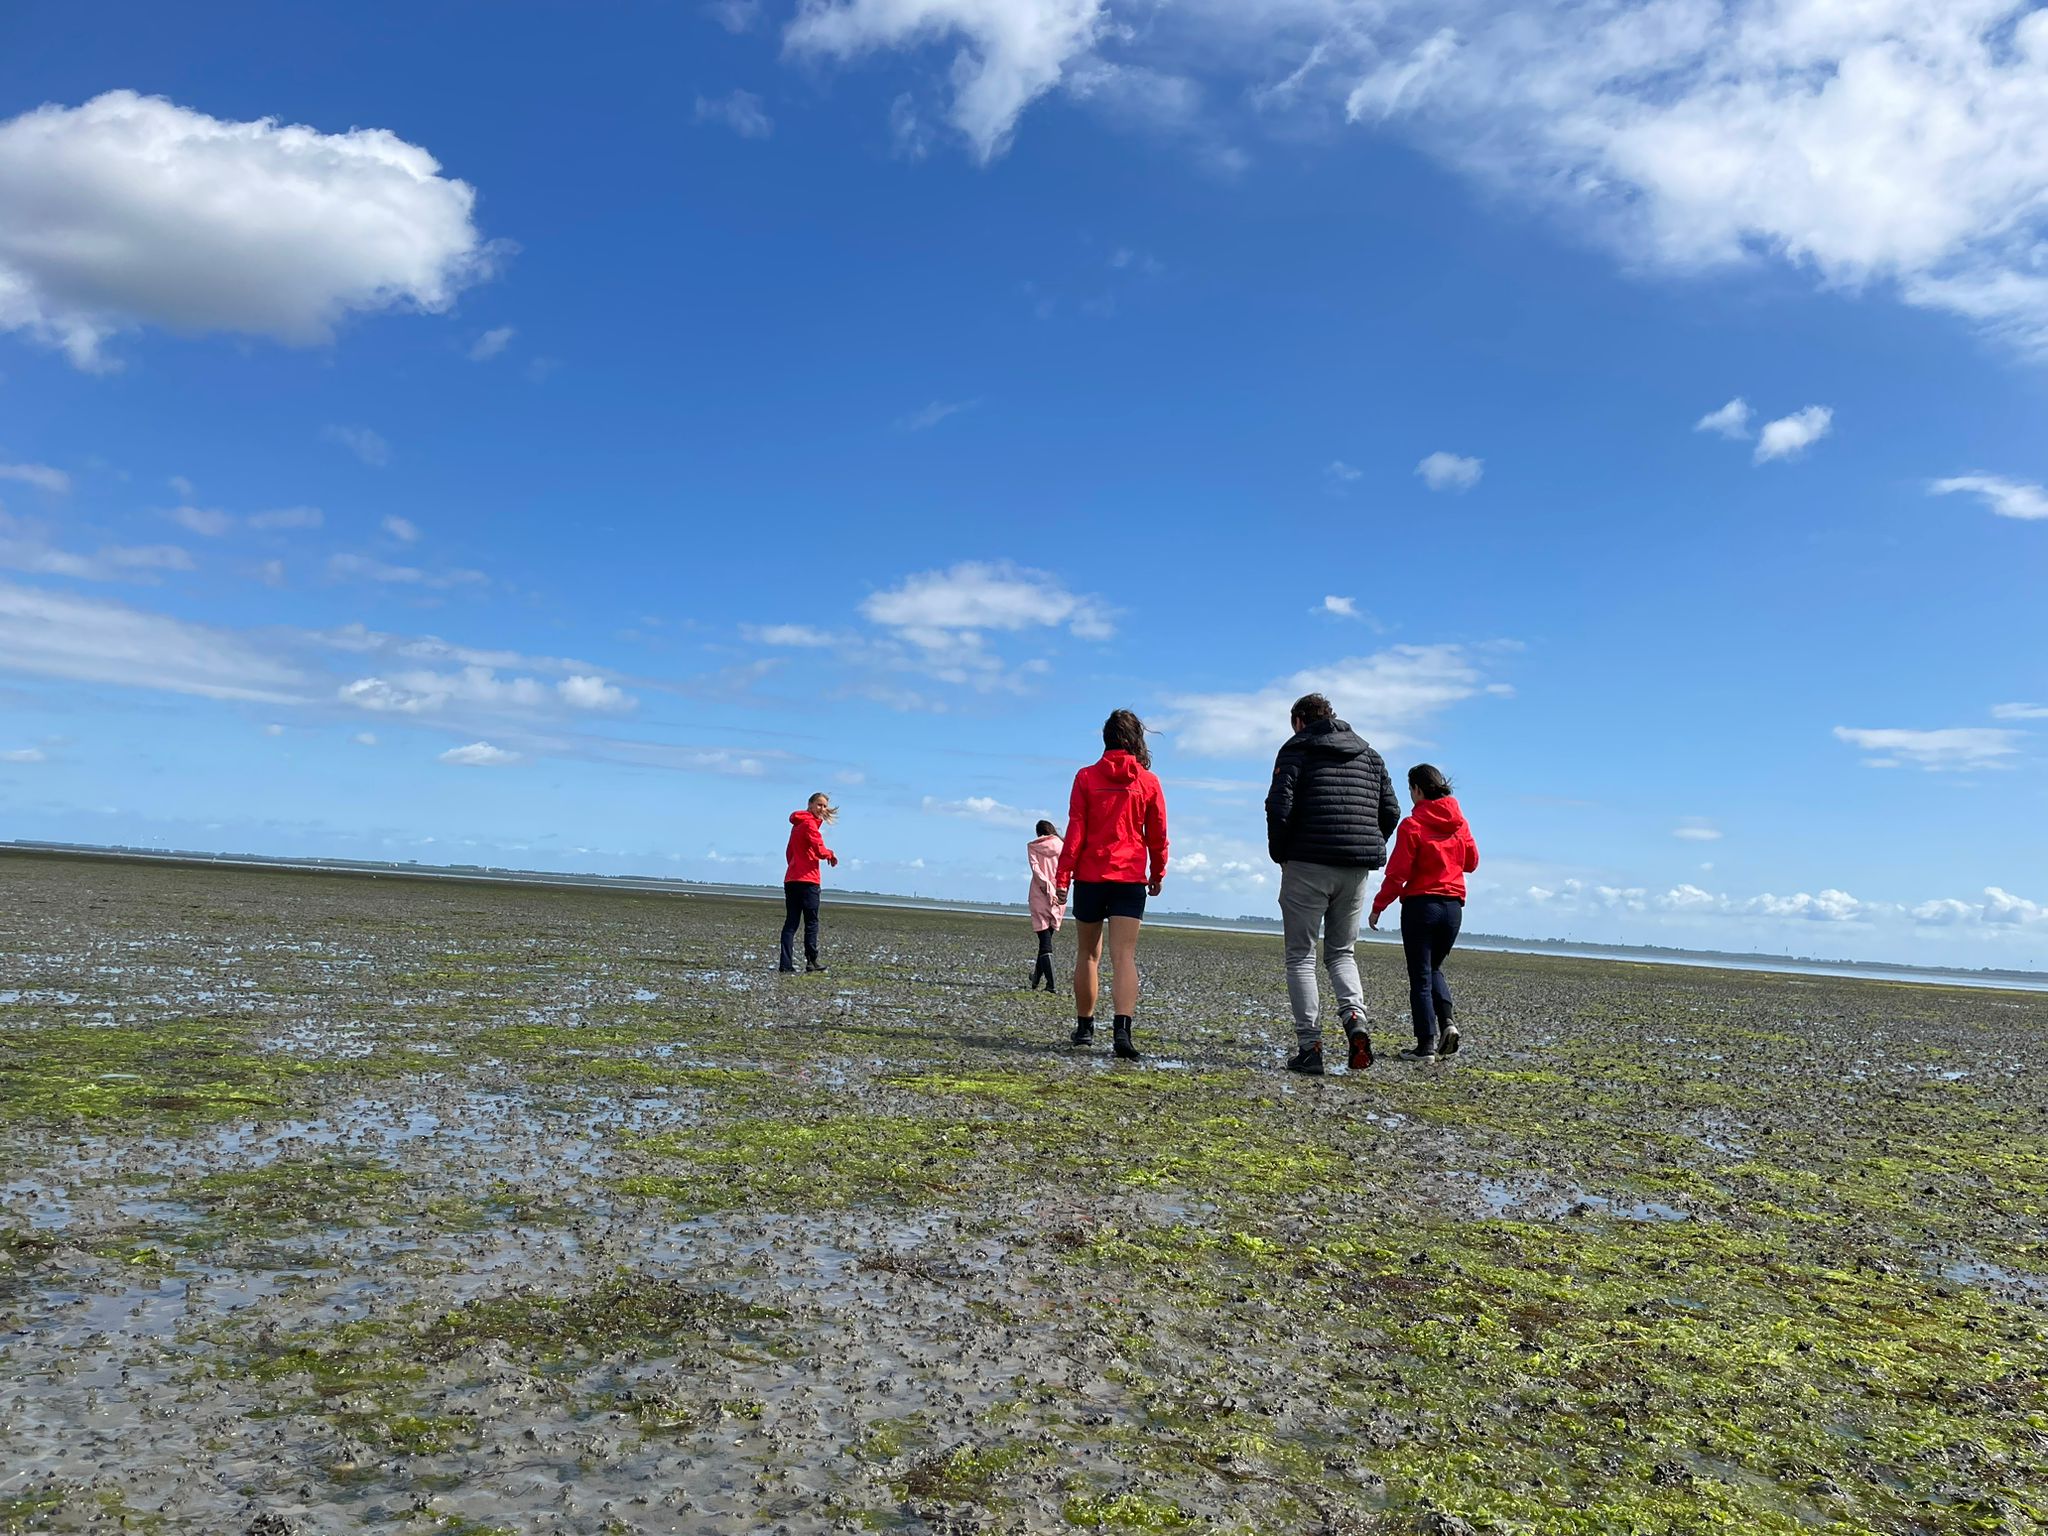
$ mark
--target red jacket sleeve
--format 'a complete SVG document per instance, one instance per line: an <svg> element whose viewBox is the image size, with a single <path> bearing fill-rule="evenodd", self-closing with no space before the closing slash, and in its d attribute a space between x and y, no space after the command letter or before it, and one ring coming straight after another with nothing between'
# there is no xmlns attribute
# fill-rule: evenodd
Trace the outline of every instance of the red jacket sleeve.
<svg viewBox="0 0 2048 1536"><path fill-rule="evenodd" d="M1466 873L1471 873L1479 867L1479 855L1475 840L1472 836L1468 827L1465 833L1465 847L1463 868Z"/></svg>
<svg viewBox="0 0 2048 1536"><path fill-rule="evenodd" d="M810 850L813 856L829 862L836 860L836 856L826 845L822 835L822 824L813 821L809 829Z"/></svg>
<svg viewBox="0 0 2048 1536"><path fill-rule="evenodd" d="M1085 838L1085 800L1081 792L1079 775L1077 775L1070 794L1069 816L1062 849L1056 868L1055 883L1056 890L1065 890L1071 886L1078 859Z"/></svg>
<svg viewBox="0 0 2048 1536"><path fill-rule="evenodd" d="M1404 821L1397 834L1396 841L1386 869L1381 887L1375 895L1371 909L1374 916L1383 913L1388 906L1403 893L1403 889L1411 874L1413 865L1413 846L1417 836L1412 821Z"/></svg>
<svg viewBox="0 0 2048 1536"><path fill-rule="evenodd" d="M1167 867L1169 852L1166 806L1162 787L1155 778L1150 787L1151 799L1147 817L1146 838L1150 856L1150 883L1156 884L1162 881Z"/></svg>

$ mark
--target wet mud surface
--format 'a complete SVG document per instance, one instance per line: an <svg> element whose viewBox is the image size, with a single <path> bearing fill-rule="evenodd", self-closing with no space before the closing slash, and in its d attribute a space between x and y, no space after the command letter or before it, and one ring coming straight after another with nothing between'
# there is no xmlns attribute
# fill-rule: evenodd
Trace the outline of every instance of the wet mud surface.
<svg viewBox="0 0 2048 1536"><path fill-rule="evenodd" d="M1274 938L1148 931L1138 1064L1068 1047L1066 1003L1024 990L1034 946L1022 920L827 907L827 975L773 974L778 904L1 857L0 877L0 1532L694 1532L1175 1530L1253 1532L2040 1532L2048 1513L2048 998L2017 994L1472 953L1453 962L1467 1048L1455 1059L1304 1080L1278 1070L1292 1043ZM1370 948L1366 976L1383 1058L1404 1036L1398 955Z"/></svg>

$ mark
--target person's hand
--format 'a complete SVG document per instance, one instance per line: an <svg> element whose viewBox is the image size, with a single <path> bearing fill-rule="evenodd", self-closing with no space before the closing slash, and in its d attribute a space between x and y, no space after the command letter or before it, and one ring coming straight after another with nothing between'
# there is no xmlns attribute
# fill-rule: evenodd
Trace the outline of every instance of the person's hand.
<svg viewBox="0 0 2048 1536"><path fill-rule="evenodd" d="M1057 887L1054 892L1057 903L1063 908L1067 902L1069 893L1067 887Z"/></svg>
<svg viewBox="0 0 2048 1536"><path fill-rule="evenodd" d="M1159 880L1152 880L1148 886L1148 892L1149 896L1155 898L1160 895L1163 881Z"/></svg>
<svg viewBox="0 0 2048 1536"><path fill-rule="evenodd" d="M836 855L827 855L830 866L836 868L839 862Z"/></svg>
<svg viewBox="0 0 2048 1536"><path fill-rule="evenodd" d="M1381 914L1379 910L1373 910L1369 916L1369 927L1374 930L1379 930Z"/></svg>

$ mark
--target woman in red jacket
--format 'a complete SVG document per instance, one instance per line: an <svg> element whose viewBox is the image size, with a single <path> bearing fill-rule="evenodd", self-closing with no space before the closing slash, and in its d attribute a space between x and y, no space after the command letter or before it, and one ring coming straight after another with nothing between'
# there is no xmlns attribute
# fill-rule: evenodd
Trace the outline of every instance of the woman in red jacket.
<svg viewBox="0 0 2048 1536"><path fill-rule="evenodd" d="M819 957L821 860L836 868L837 856L823 843L822 826L835 823L838 811L822 791L811 796L806 809L789 815L791 829L786 848L785 896L786 914L780 937L780 972L794 973L794 937L800 921L803 925L807 972L823 972Z"/></svg>
<svg viewBox="0 0 2048 1536"><path fill-rule="evenodd" d="M1446 777L1433 765L1419 764L1409 770L1408 783L1415 810L1400 825L1382 884L1372 903L1370 926L1377 930L1383 910L1397 898L1402 902L1401 931L1411 986L1411 1011L1417 1046L1402 1055L1427 1062L1458 1051L1461 1044L1443 964L1456 941L1461 926L1466 890L1464 875L1479 867L1476 843Z"/></svg>
<svg viewBox="0 0 2048 1536"><path fill-rule="evenodd" d="M1147 895L1159 895L1168 858L1166 811L1161 783L1151 770L1143 723L1129 710L1116 710L1102 728L1105 750L1100 760L1076 773L1072 789L1068 827L1056 870L1056 897L1063 904L1071 884L1078 935L1074 988L1077 1022L1071 1038L1076 1046L1092 1042L1105 922L1113 965L1114 1051L1120 1059L1139 1059L1131 1034L1139 989L1136 948Z"/></svg>

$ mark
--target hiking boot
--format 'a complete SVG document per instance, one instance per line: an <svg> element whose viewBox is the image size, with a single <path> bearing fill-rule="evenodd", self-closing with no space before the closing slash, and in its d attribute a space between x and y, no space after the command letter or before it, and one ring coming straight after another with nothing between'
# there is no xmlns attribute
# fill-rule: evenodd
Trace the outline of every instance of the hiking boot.
<svg viewBox="0 0 2048 1536"><path fill-rule="evenodd" d="M1362 1023L1353 1021L1347 1024L1347 1034L1349 1046L1347 1066L1351 1072L1368 1070L1373 1064L1374 1057L1370 1035Z"/></svg>
<svg viewBox="0 0 2048 1536"><path fill-rule="evenodd" d="M1401 1059L1427 1063L1432 1063L1438 1060L1439 1054L1436 1049L1418 1045L1418 1046L1402 1050L1399 1054Z"/></svg>
<svg viewBox="0 0 2048 1536"><path fill-rule="evenodd" d="M1070 1036L1070 1043L1076 1046L1084 1046L1092 1043L1095 1031L1094 1021L1090 1019L1078 1020Z"/></svg>
<svg viewBox="0 0 2048 1536"><path fill-rule="evenodd" d="M806 962L805 973L816 974L821 974L825 972L826 968L819 962L814 960Z"/></svg>
<svg viewBox="0 0 2048 1536"><path fill-rule="evenodd" d="M1460 1050L1461 1041L1458 1027L1454 1024L1449 1024L1443 1030L1440 1037L1439 1052L1446 1056L1455 1054Z"/></svg>
<svg viewBox="0 0 2048 1536"><path fill-rule="evenodd" d="M777 966L778 973L785 974L795 974L798 968L793 964L781 964Z"/></svg>
<svg viewBox="0 0 2048 1536"><path fill-rule="evenodd" d="M1325 1064L1321 1042L1301 1047L1286 1063L1286 1070L1304 1075L1319 1076L1325 1074Z"/></svg>
<svg viewBox="0 0 2048 1536"><path fill-rule="evenodd" d="M1134 1045L1132 1037L1133 1026L1127 1022L1118 1022L1113 1029L1113 1053L1119 1058L1127 1060L1136 1060L1141 1059L1140 1053Z"/></svg>

